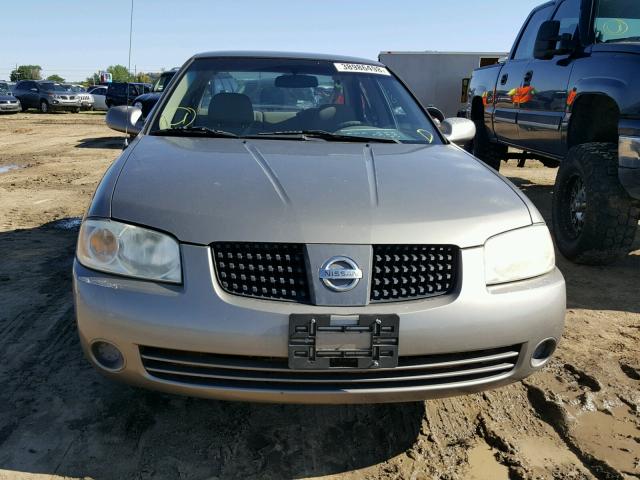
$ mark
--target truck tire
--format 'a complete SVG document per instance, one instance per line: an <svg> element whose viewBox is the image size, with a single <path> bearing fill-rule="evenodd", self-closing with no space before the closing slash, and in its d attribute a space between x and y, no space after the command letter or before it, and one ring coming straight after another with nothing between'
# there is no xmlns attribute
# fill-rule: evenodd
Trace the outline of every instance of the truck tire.
<svg viewBox="0 0 640 480"><path fill-rule="evenodd" d="M473 143L472 154L498 172L500 169L502 160L506 158L507 150L507 146L491 142L485 125L483 119L476 119L474 122L476 126L476 134Z"/></svg>
<svg viewBox="0 0 640 480"><path fill-rule="evenodd" d="M631 250L640 217L640 203L629 196L618 181L618 149L616 144L608 143L588 143L572 147L560 166L555 185L552 204L552 221L557 247L564 256L573 262L590 265L604 265L624 256Z"/></svg>
<svg viewBox="0 0 640 480"><path fill-rule="evenodd" d="M41 100L39 109L41 113L49 113L49 105L47 101L43 100Z"/></svg>

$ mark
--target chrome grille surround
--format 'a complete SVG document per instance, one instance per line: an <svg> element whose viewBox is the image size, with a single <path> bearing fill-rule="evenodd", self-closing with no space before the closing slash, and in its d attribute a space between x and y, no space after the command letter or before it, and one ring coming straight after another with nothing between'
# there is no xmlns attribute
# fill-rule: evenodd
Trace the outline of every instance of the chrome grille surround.
<svg viewBox="0 0 640 480"><path fill-rule="evenodd" d="M218 282L227 293L236 295L311 304L310 290L314 281L308 276L316 273L307 271L305 244L238 242L219 242L212 245L214 263ZM373 256L369 302L376 303L416 300L450 294L454 291L460 276L460 249L452 245L372 245Z"/></svg>

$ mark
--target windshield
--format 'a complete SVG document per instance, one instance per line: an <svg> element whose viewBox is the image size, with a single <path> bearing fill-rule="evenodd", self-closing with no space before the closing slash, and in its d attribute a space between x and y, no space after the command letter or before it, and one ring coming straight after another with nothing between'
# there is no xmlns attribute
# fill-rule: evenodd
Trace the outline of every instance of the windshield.
<svg viewBox="0 0 640 480"><path fill-rule="evenodd" d="M0 92L4 92L5 93L9 92L9 88L8 84L4 82L0 82Z"/></svg>
<svg viewBox="0 0 640 480"><path fill-rule="evenodd" d="M64 86L60 84L56 84L49 82L45 82L39 84L41 90L48 91L62 92L66 92L68 91Z"/></svg>
<svg viewBox="0 0 640 480"><path fill-rule="evenodd" d="M208 129L232 133L241 137L260 135L269 138L307 132L327 132L341 138L346 136L394 141L420 144L441 143L431 121L403 86L383 67L360 64L345 64L312 60L238 58L196 59L181 78L155 119L150 131L157 134L174 129Z"/></svg>
<svg viewBox="0 0 640 480"><path fill-rule="evenodd" d="M640 3L636 0L599 0L596 9L595 27L596 43L608 43L630 41L640 41Z"/></svg>
<svg viewBox="0 0 640 480"><path fill-rule="evenodd" d="M157 80L153 86L152 91L155 92L163 92L166 87L175 74L175 72L170 72L172 73L163 73Z"/></svg>

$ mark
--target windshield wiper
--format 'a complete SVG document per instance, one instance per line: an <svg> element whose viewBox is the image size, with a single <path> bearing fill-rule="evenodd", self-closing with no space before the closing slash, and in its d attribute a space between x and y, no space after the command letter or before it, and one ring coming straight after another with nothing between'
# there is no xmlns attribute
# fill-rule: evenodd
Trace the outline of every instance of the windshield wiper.
<svg viewBox="0 0 640 480"><path fill-rule="evenodd" d="M292 130L289 131L262 132L245 138L260 138L271 137L275 138L279 137L296 136L301 140L305 140L309 138L318 138L330 141L361 142L395 143L402 143L398 140L389 138L379 137L354 136L345 134L337 134L322 130Z"/></svg>
<svg viewBox="0 0 640 480"><path fill-rule="evenodd" d="M191 137L198 136L212 138L238 138L238 135L231 132L221 130L217 130L206 127L174 127L176 128L161 129L155 130L150 132L150 135L165 136L180 136Z"/></svg>

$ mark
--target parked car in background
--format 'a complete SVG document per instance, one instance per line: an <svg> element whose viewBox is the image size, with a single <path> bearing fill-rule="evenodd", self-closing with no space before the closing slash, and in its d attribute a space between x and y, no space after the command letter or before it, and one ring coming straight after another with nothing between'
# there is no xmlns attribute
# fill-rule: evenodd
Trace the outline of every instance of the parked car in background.
<svg viewBox="0 0 640 480"><path fill-rule="evenodd" d="M129 105L133 105L135 99L142 94L150 92L152 88L151 84L141 83L133 83L113 82L108 84L108 87L105 102L107 107L110 108L114 106Z"/></svg>
<svg viewBox="0 0 640 480"><path fill-rule="evenodd" d="M536 159L549 167L559 167L552 202L553 227L558 248L569 260L586 264L605 264L624 256L632 249L640 215L640 90L637 85L640 74L640 2L633 0L553 0L533 10L522 29L506 62L474 71L470 84L468 115L476 124L475 155L497 170L507 158ZM524 150L522 154L510 152L509 146Z"/></svg>
<svg viewBox="0 0 640 480"><path fill-rule="evenodd" d="M10 91L8 83L0 80L0 113L16 113L21 111L21 104L19 100L13 96L11 91Z"/></svg>
<svg viewBox="0 0 640 480"><path fill-rule="evenodd" d="M64 85L70 92L75 93L80 100L81 108L83 110L92 110L94 106L94 99L92 95L88 93L84 87L80 85Z"/></svg>
<svg viewBox="0 0 640 480"><path fill-rule="evenodd" d="M108 110L106 103L107 85L96 85L98 86L89 87L88 92L90 94L93 96L94 102L93 106L94 110L99 110L103 111Z"/></svg>
<svg viewBox="0 0 640 480"><path fill-rule="evenodd" d="M475 392L518 381L540 369L552 355L564 329L565 283L555 264L552 239L540 213L516 187L456 145L472 140L476 128L469 119L447 118L439 129L409 90L378 61L310 54L214 52L195 56L180 71L139 130L139 108L113 107L105 116L109 127L139 134L105 174L80 228L73 277L78 332L87 358L107 377L169 392L231 400L313 403L403 402ZM214 92L230 77L236 90ZM322 98L309 96L323 84Z"/></svg>
<svg viewBox="0 0 640 480"><path fill-rule="evenodd" d="M21 101L23 111L32 108L38 109L41 113L46 113L54 111L69 111L77 113L80 111L81 107L80 101L76 94L70 92L60 84L49 81L44 81L24 80L17 83L13 92L15 97Z"/></svg>
<svg viewBox="0 0 640 480"><path fill-rule="evenodd" d="M162 73L153 85L151 92L145 93L135 98L133 102L133 105L141 109L143 118L147 118L146 117L157 102L175 74L180 69L175 68L173 69Z"/></svg>

